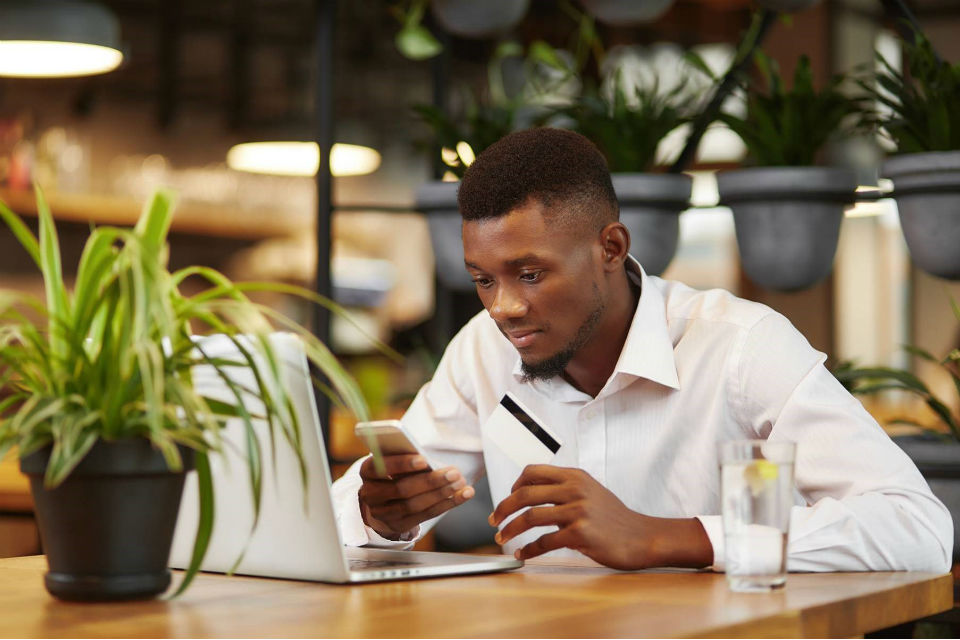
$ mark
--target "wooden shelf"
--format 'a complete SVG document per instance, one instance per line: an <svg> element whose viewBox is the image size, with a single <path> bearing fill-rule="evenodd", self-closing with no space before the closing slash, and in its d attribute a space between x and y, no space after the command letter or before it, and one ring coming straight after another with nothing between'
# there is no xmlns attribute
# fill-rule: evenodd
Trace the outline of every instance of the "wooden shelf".
<svg viewBox="0 0 960 640"><path fill-rule="evenodd" d="M18 459L15 451L11 451L0 463L0 513L28 513L33 511L33 502L27 477L20 472Z"/></svg>
<svg viewBox="0 0 960 640"><path fill-rule="evenodd" d="M312 232L314 221L308 216L280 210L245 211L234 207L187 203L181 203L176 208L171 232L203 236L256 240L291 236ZM46 193L47 199L56 221L121 226L133 226L136 222L144 204L131 198L108 195ZM37 211L33 191L0 188L0 200L16 213L25 217L36 217Z"/></svg>

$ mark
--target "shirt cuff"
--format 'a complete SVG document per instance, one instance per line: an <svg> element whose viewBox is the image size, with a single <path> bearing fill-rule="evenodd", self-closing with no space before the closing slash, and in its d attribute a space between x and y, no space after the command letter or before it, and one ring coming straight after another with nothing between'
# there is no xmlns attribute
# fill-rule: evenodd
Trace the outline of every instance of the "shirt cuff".
<svg viewBox="0 0 960 640"><path fill-rule="evenodd" d="M722 516L718 515L713 515L709 516L697 516L707 535L713 549L713 563L710 568L717 572L723 572L725 569L725 549Z"/></svg>
<svg viewBox="0 0 960 640"><path fill-rule="evenodd" d="M365 525L365 533L368 539L363 546L367 546L380 548L405 550L413 547L420 534L420 526L418 525L413 529L407 532L398 540L392 540L383 537L370 527Z"/></svg>
<svg viewBox="0 0 960 640"><path fill-rule="evenodd" d="M400 540L391 540L381 536L364 522L362 515L358 496L362 481L357 473L351 473L352 469L333 485L333 497L338 525L343 545L356 547L365 546L372 546L390 549L410 549L421 534L421 526L416 527L402 536ZM354 466L359 468L360 460Z"/></svg>

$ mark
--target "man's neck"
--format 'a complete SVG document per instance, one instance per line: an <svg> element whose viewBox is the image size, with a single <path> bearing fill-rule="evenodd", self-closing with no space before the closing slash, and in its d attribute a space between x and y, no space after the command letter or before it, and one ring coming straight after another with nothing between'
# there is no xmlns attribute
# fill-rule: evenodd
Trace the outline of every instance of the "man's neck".
<svg viewBox="0 0 960 640"><path fill-rule="evenodd" d="M564 379L575 388L594 397L600 392L615 369L630 329L640 296L640 288L624 271L622 283L618 284L619 294L613 296L602 321L596 328L590 341L581 348L567 366L563 374Z"/></svg>

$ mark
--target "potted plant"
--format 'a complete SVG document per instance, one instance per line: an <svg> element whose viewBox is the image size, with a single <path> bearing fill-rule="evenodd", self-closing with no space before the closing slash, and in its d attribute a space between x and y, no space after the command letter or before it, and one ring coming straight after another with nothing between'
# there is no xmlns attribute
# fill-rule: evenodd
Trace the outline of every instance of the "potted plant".
<svg viewBox="0 0 960 640"><path fill-rule="evenodd" d="M892 180L902 228L913 261L922 269L936 276L960 280L960 176L960 74L960 64L951 64L938 58L928 38L916 31L914 43L904 43L909 73L899 71L878 53L880 69L873 80L860 82L881 107L871 118L881 134L896 146L896 154L883 164L882 174Z"/></svg>
<svg viewBox="0 0 960 640"><path fill-rule="evenodd" d="M960 562L960 416L949 408L960 400L960 348L952 348L943 358L937 358L927 351L916 347L908 346L907 351L913 355L936 365L946 371L958 395L953 402L937 396L925 382L909 371L887 367L857 367L849 362L839 363L832 373L852 394L869 395L896 390L920 398L936 418L936 424L924 424L911 417L895 417L889 424L909 425L921 429L921 434L893 437L894 441L910 456L926 479L932 491L950 510L954 523L954 563ZM955 317L960 323L960 305L953 301L952 306Z"/></svg>
<svg viewBox="0 0 960 640"><path fill-rule="evenodd" d="M394 41L401 53L407 57L417 60L433 57L442 51L442 45L422 23L428 3L432 14L444 29L458 36L477 39L502 34L518 24L526 14L530 0L487 0L480 2L473 0L405 0L392 6L391 11L402 26Z"/></svg>
<svg viewBox="0 0 960 640"><path fill-rule="evenodd" d="M846 168L813 166L829 142L852 132L853 127L848 118L860 110L860 99L849 97L840 89L845 77L836 74L822 89L815 89L809 58L802 56L795 69L792 87L786 88L775 63L759 53L755 58L766 85L766 91L759 90L754 82L747 82L746 114L742 117L731 113L721 113L719 119L741 137L747 148L750 168L718 173L718 186L721 203L732 208L737 239L744 271L759 285L772 289L790 291L811 287L831 271L845 206L853 203L857 184L855 171Z"/></svg>
<svg viewBox="0 0 960 640"><path fill-rule="evenodd" d="M686 93L683 83L661 92L657 82L636 85L631 93L627 91L619 74L614 74L606 89L587 89L572 106L557 111L568 119L565 124L594 142L607 159L620 207L620 220L630 231L631 251L649 274L658 275L664 271L675 254L679 236L679 213L689 207L692 184L690 176L679 174L655 173L658 146L666 135L689 121L693 113L679 106Z"/></svg>
<svg viewBox="0 0 960 640"><path fill-rule="evenodd" d="M579 0L585 9L598 20L604 23L612 25L629 25L654 21L664 14L673 4L673 0Z"/></svg>
<svg viewBox="0 0 960 640"><path fill-rule="evenodd" d="M46 301L11 291L0 292L0 454L15 446L21 458L21 469L29 476L41 536L50 569L44 580L52 595L70 600L104 600L149 597L164 591L171 581L167 563L186 470L194 467L198 474L200 517L192 560L177 593L188 587L203 558L212 529L214 500L208 457L220 447L219 430L227 417L242 417L251 438L246 453L253 504L258 511L262 449L240 393L261 399L271 432L271 446L292 446L299 456L299 429L267 338L273 321L302 337L309 358L329 380L336 396L359 416L366 416L365 404L354 383L322 343L282 315L247 298L245 291L267 288L296 294L331 305L311 292L279 284L235 284L208 267L167 270L167 234L172 218L172 195L158 191L133 229L102 227L93 229L82 251L71 292L64 278L56 228L41 191L37 189L39 239L1 202L0 216L41 271ZM237 403L215 401L198 395L191 383L192 366L212 364L235 393ZM200 326L231 337L243 355L242 362L226 362L207 356L191 339L193 329ZM258 389L238 389L223 372L224 366L249 366L258 380ZM209 286L193 296L181 292L187 279L198 279Z"/></svg>

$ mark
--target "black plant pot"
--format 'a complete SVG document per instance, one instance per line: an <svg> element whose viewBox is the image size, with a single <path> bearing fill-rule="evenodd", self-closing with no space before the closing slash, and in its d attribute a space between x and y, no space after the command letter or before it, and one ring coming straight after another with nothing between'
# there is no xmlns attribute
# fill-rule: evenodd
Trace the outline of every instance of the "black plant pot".
<svg viewBox="0 0 960 640"><path fill-rule="evenodd" d="M917 266L934 276L960 281L960 170L960 151L904 154L891 158L883 164L882 174L894 181L894 193L897 203L902 230L912 259Z"/></svg>
<svg viewBox="0 0 960 640"><path fill-rule="evenodd" d="M823 167L763 167L721 172L717 178L721 204L729 206L733 212L737 240L743 269L754 282L765 288L782 291L796 291L810 287L825 278L832 268L845 206L855 201L856 174L850 169Z"/></svg>
<svg viewBox="0 0 960 640"><path fill-rule="evenodd" d="M47 557L49 570L45 577L46 588L56 598L77 601L108 601L150 598L163 592L169 587L171 579L168 562L186 471L170 472L162 455L145 438L134 438L113 442L99 441L62 484L54 489L45 489L43 480L51 450L47 447L21 459L21 470L29 477L43 549ZM186 470L193 467L193 451L180 447Z"/></svg>
<svg viewBox="0 0 960 640"><path fill-rule="evenodd" d="M693 179L686 175L641 173L614 173L611 178L620 206L620 220L627 228L630 234L630 253L637 258L648 275L660 275L671 262L676 252L679 236L679 214L689 207Z"/></svg>

